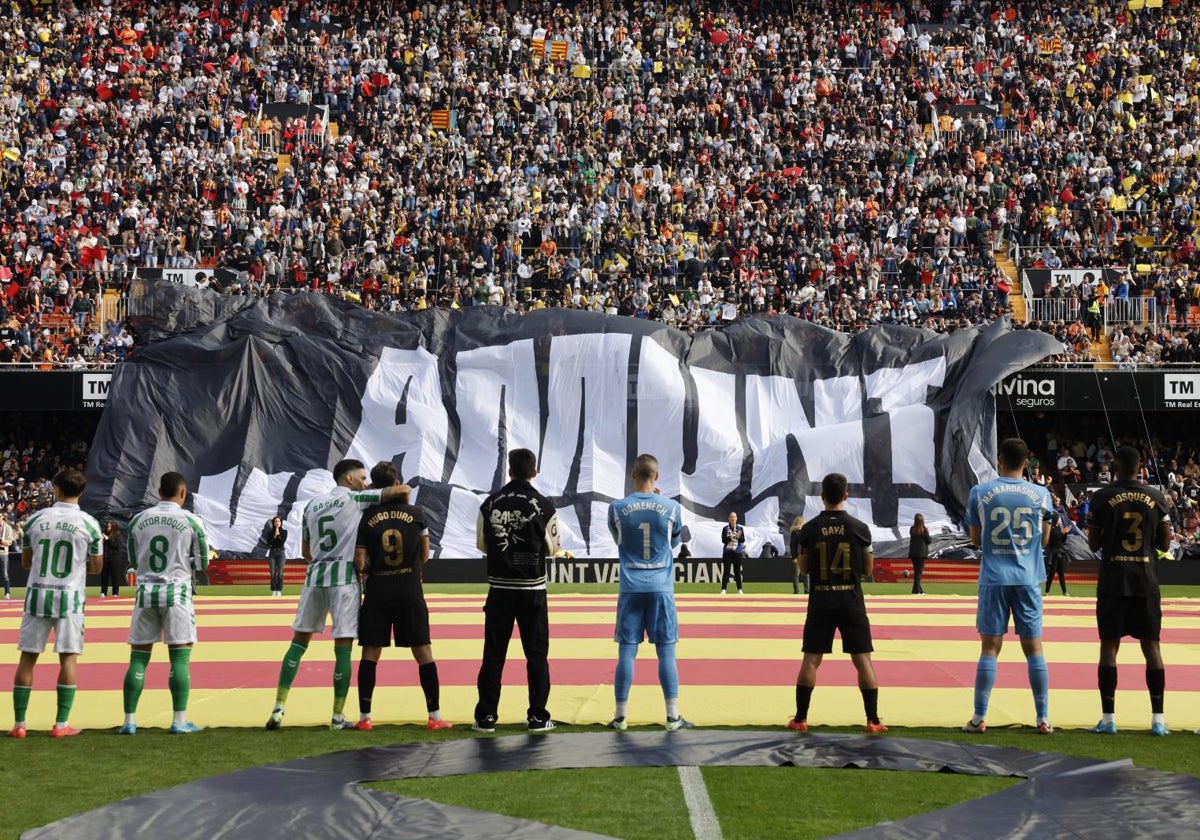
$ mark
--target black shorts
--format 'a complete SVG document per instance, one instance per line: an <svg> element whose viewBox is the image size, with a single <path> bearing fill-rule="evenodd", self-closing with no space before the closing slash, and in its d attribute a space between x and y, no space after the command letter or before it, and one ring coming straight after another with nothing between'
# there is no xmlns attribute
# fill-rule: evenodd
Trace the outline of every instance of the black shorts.
<svg viewBox="0 0 1200 840"><path fill-rule="evenodd" d="M873 649L870 626L865 607L858 596L846 598L839 597L835 599L823 597L817 594L809 603L809 609L805 620L802 649L804 653L821 654L832 654L835 631L841 634L843 652L849 654L871 653Z"/></svg>
<svg viewBox="0 0 1200 840"><path fill-rule="evenodd" d="M1096 610L1097 624L1100 640L1118 640L1126 635L1142 641L1156 641L1160 639L1162 618L1161 603L1159 596L1116 596L1102 595L1097 597Z"/></svg>
<svg viewBox="0 0 1200 840"><path fill-rule="evenodd" d="M373 596L369 590L360 608L358 632L359 644L365 647L391 647L393 637L395 645L401 647L416 647L430 644L429 615L425 600L420 593L404 592Z"/></svg>

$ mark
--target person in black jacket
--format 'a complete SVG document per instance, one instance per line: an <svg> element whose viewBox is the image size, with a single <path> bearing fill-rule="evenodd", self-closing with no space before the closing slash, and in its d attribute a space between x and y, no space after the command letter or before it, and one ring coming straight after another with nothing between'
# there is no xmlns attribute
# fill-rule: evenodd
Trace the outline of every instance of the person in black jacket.
<svg viewBox="0 0 1200 840"><path fill-rule="evenodd" d="M270 576L270 586L272 597L281 597L284 583L284 569L286 562L286 543L288 536L288 531L284 528L282 519L277 515L265 525L263 538L267 545Z"/></svg>
<svg viewBox="0 0 1200 840"><path fill-rule="evenodd" d="M924 521L923 515L918 513L914 517L914 522L910 527L909 558L913 568L913 579L912 594L917 595L926 594L921 583L926 561L929 555L930 541L929 533Z"/></svg>
<svg viewBox="0 0 1200 840"><path fill-rule="evenodd" d="M738 517L736 512L730 512L728 519L728 524L722 528L721 537L723 548L723 577L720 593L724 595L732 576L736 584L738 594L743 594L742 565L745 549L745 535L744 528L738 524Z"/></svg>
<svg viewBox="0 0 1200 840"><path fill-rule="evenodd" d="M546 588L547 572L546 558L559 551L558 522L554 505L529 484L537 474L535 453L525 448L508 453L510 482L487 498L482 505L477 522L477 546L486 553L489 590L484 608L485 618L483 658L477 681L478 697L472 729L484 732L495 732L501 689L501 680L514 623L519 627L522 646L526 658L529 699L526 722L527 730L540 733L556 728L546 707L550 688L548 660L549 634Z"/></svg>
<svg viewBox="0 0 1200 840"><path fill-rule="evenodd" d="M800 594L802 585L804 594L809 594L809 575L800 573L800 558L802 547L799 539L800 531L805 522L804 516L796 516L791 526L790 533L790 555L792 559L794 571L793 578L793 594Z"/></svg>
<svg viewBox="0 0 1200 840"><path fill-rule="evenodd" d="M1068 518L1056 494L1053 498L1055 507L1055 513L1051 520L1051 527L1049 541L1045 548L1047 576L1045 586L1045 595L1050 593L1055 576L1057 575L1063 596L1068 595L1065 574L1067 560L1066 544L1067 534L1070 526Z"/></svg>
<svg viewBox="0 0 1200 840"><path fill-rule="evenodd" d="M109 587L111 586L113 598L119 596L120 585L124 575L123 550L124 546L121 532L114 520L108 520L105 524L102 532L103 542L104 561L100 577L101 587L100 598L107 597Z"/></svg>

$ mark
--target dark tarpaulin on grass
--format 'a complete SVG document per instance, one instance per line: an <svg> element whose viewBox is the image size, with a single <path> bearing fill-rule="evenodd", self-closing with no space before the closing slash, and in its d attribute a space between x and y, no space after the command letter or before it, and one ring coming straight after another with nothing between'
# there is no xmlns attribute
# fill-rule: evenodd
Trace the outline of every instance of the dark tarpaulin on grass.
<svg viewBox="0 0 1200 840"><path fill-rule="evenodd" d="M1200 779L1133 767L1129 762L1111 762L972 743L948 743L898 737L698 730L676 733L650 732L567 734L464 739L403 744L335 753L230 773L115 803L24 833L25 840L98 840L145 836L223 840L301 836L309 840L352 838L424 838L515 837L543 840L596 837L582 832L385 793L360 786L366 781L512 771L616 767L695 766L791 766L955 773L1025 778L1031 780L1000 793L850 835L880 837L1050 837L1119 836L1126 838L1179 837L1200 825Z"/></svg>

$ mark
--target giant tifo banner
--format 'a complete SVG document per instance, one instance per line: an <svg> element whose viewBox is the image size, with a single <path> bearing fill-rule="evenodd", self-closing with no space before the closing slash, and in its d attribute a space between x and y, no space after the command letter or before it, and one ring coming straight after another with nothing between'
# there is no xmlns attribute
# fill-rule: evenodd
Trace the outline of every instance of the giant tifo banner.
<svg viewBox="0 0 1200 840"><path fill-rule="evenodd" d="M849 511L872 524L879 539L895 539L920 512L933 527L956 520L973 482L994 475L994 385L1006 376L1062 349L1050 336L997 323L940 336L905 327L877 327L849 336L786 316L745 320L691 336L658 323L573 310L544 310L521 316L492 307L388 316L313 293L249 301L165 282L135 290L135 327L152 341L116 369L89 462L85 507L100 516L124 519L152 501L159 474L176 469L188 477L194 511L205 519L215 549L255 553L265 521L280 514L290 530L289 556L299 556L300 516L306 500L332 486L331 467L343 457L393 461L429 515L433 552L441 557L476 557L475 520L482 498L507 480L506 453L518 447L539 453L537 487L558 507L564 547L582 558L615 556L605 517L607 504L631 491L630 467L639 452L653 453L660 460L660 491L682 503L691 552L700 557L720 555L719 532L730 511L739 513L753 554L767 542L783 550L792 518L820 511L820 481L828 471L842 472L850 481Z"/></svg>

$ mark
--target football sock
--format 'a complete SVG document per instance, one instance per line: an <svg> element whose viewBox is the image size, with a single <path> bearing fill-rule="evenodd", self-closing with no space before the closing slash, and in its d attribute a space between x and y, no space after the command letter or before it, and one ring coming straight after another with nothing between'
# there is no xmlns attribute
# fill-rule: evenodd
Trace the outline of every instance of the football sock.
<svg viewBox="0 0 1200 840"><path fill-rule="evenodd" d="M349 691L351 681L352 661L352 648L348 645L335 645L334 651L335 657L333 680L334 695L333 712L334 717L342 716L345 704Z"/></svg>
<svg viewBox="0 0 1200 840"><path fill-rule="evenodd" d="M865 713L868 721L872 723L879 723L878 710L878 688L870 689L862 688L860 691L862 695Z"/></svg>
<svg viewBox="0 0 1200 840"><path fill-rule="evenodd" d="M674 642L656 644L656 650L658 661L658 676L664 697L668 700L679 697L679 684L676 657L676 646ZM673 718L678 715L669 715Z"/></svg>
<svg viewBox="0 0 1200 840"><path fill-rule="evenodd" d="M1029 682L1034 698L1036 715L1039 722L1043 721L1048 719L1048 698L1049 686L1048 671L1044 656L1040 654L1027 658L1027 666Z"/></svg>
<svg viewBox="0 0 1200 840"><path fill-rule="evenodd" d="M614 676L614 684L615 698L617 702L627 701L633 677L634 663L639 645L620 643L618 658Z"/></svg>
<svg viewBox="0 0 1200 840"><path fill-rule="evenodd" d="M57 686L57 699L56 726L60 727L64 726L68 723L70 714L76 694L76 685L57 685Z"/></svg>
<svg viewBox="0 0 1200 840"><path fill-rule="evenodd" d="M185 647L179 647L169 650L170 668L168 684L172 700L173 709L177 717L182 714L184 719L178 722L186 722L186 713L190 691L190 660L191 648Z"/></svg>
<svg viewBox="0 0 1200 840"><path fill-rule="evenodd" d="M627 701L616 701L615 707L614 718L617 719L625 718L627 714Z"/></svg>
<svg viewBox="0 0 1200 840"><path fill-rule="evenodd" d="M425 696L427 711L431 713L437 712L440 708L440 686L437 666L436 662L430 662L419 666L419 678L422 689Z"/></svg>
<svg viewBox="0 0 1200 840"><path fill-rule="evenodd" d="M23 725L26 721L26 716L32 690L32 686L27 686L13 685L12 697L14 712L14 723Z"/></svg>
<svg viewBox="0 0 1200 840"><path fill-rule="evenodd" d="M665 698L665 705L666 715L668 719L677 719L680 717L678 708L679 702L677 697L670 698Z"/></svg>
<svg viewBox="0 0 1200 840"><path fill-rule="evenodd" d="M1116 666L1106 666L1100 665L1098 669L1098 681L1102 710L1104 714L1111 715L1115 713L1115 694L1118 683L1118 670Z"/></svg>
<svg viewBox="0 0 1200 840"><path fill-rule="evenodd" d="M123 689L124 711L127 716L135 714L144 686L145 672L151 658L151 651L132 650L130 654L130 663L124 681Z"/></svg>
<svg viewBox="0 0 1200 840"><path fill-rule="evenodd" d="M373 693L376 683L377 662L361 658L358 670L358 692L360 716L369 717L372 710Z"/></svg>
<svg viewBox="0 0 1200 840"><path fill-rule="evenodd" d="M1153 669L1147 668L1145 674L1146 685L1150 695L1152 714L1160 714L1164 713L1165 668Z"/></svg>
<svg viewBox="0 0 1200 840"><path fill-rule="evenodd" d="M796 685L796 713L795 720L800 721L806 720L809 710L812 695L814 688L813 686L808 686Z"/></svg>
<svg viewBox="0 0 1200 840"><path fill-rule="evenodd" d="M978 661L975 679L974 694L974 715L973 722L977 723L986 718L991 692L995 681L997 668L997 659L993 656L981 655Z"/></svg>
<svg viewBox="0 0 1200 840"><path fill-rule="evenodd" d="M306 652L307 646L292 641L282 661L276 697L276 706L282 708L286 702L292 684L297 674L301 660Z"/></svg>

